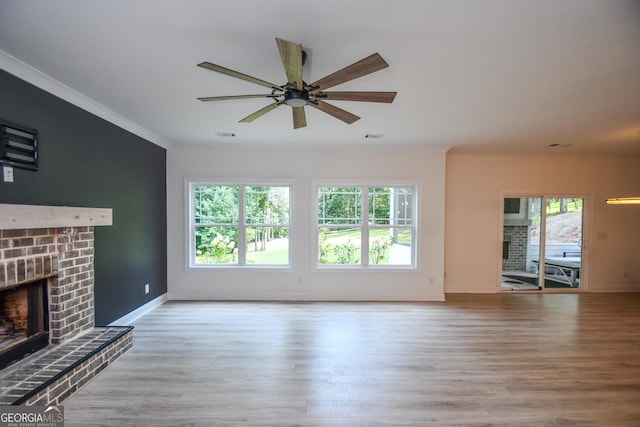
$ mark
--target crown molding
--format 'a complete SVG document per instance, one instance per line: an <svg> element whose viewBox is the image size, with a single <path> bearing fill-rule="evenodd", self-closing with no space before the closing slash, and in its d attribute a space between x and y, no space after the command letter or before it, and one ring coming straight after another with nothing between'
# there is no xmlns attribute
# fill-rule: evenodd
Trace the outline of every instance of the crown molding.
<svg viewBox="0 0 640 427"><path fill-rule="evenodd" d="M170 146L170 142L145 128L129 120L91 99L14 57L5 52L0 49L0 68L26 81L31 84L99 117L113 124L157 145L166 149Z"/></svg>

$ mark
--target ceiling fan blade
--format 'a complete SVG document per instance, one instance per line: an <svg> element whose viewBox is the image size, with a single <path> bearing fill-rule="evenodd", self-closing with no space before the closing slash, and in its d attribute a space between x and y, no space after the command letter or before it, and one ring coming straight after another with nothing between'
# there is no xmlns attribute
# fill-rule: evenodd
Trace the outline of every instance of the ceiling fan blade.
<svg viewBox="0 0 640 427"><path fill-rule="evenodd" d="M348 81L355 79L388 67L388 65L378 53L374 54L355 63L325 77L311 84L310 86L319 88L312 91L314 94L318 92Z"/></svg>
<svg viewBox="0 0 640 427"><path fill-rule="evenodd" d="M345 92L334 91L330 92L321 92L315 96L323 99L330 100L359 101L369 102L392 103L397 93L398 92Z"/></svg>
<svg viewBox="0 0 640 427"><path fill-rule="evenodd" d="M319 100L312 101L308 105L318 109L335 117L349 124L351 124L356 121L360 119L360 117L332 105Z"/></svg>
<svg viewBox="0 0 640 427"><path fill-rule="evenodd" d="M205 102L213 101L232 100L239 99L262 98L276 98L278 95L270 94L256 94L252 95L237 95L227 96L205 97L200 97L196 99Z"/></svg>
<svg viewBox="0 0 640 427"><path fill-rule="evenodd" d="M299 90L303 90L302 47L301 45L277 38L276 40L283 64L287 77L288 83L292 85Z"/></svg>
<svg viewBox="0 0 640 427"><path fill-rule="evenodd" d="M276 102L269 105L240 120L239 122L246 123L247 123L251 122L269 112L273 110L284 102L283 100Z"/></svg>
<svg viewBox="0 0 640 427"><path fill-rule="evenodd" d="M304 112L304 107L293 107L292 109L294 129L302 128L307 126L306 117L305 110Z"/></svg>
<svg viewBox="0 0 640 427"><path fill-rule="evenodd" d="M283 87L248 75L226 68L218 65L212 64L208 62L202 62L197 66L207 69L244 80L273 89L284 91Z"/></svg>

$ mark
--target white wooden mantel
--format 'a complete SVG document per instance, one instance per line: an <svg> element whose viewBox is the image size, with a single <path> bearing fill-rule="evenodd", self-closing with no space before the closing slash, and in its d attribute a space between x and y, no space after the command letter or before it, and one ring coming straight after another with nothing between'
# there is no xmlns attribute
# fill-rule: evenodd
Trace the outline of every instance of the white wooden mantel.
<svg viewBox="0 0 640 427"><path fill-rule="evenodd" d="M0 204L0 229L56 228L61 227L96 226L111 226L113 221L111 208L98 208L32 205L6 204Z"/></svg>

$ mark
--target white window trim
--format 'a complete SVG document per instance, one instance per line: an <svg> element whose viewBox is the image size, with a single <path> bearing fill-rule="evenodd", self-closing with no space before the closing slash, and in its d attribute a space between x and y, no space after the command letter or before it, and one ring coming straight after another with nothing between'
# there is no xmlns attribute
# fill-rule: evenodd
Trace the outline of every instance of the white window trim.
<svg viewBox="0 0 640 427"><path fill-rule="evenodd" d="M311 238L311 264L313 272L332 271L368 271L375 272L399 270L417 272L419 271L419 232L421 228L419 210L421 186L419 180L401 180L359 179L355 180L345 179L314 179L312 183L311 190L312 194L311 201L311 209L313 220ZM368 224L368 189L378 187L414 187L413 208L414 220L412 224L411 265L396 265L378 264L370 265L367 255L366 261L356 265L331 264L325 265L318 263L318 235L317 231L318 225L318 188L327 186L342 187L363 187L367 193L367 198L363 193L362 222L361 227L371 228ZM363 238L361 245L361 255L369 252L369 240Z"/></svg>
<svg viewBox="0 0 640 427"><path fill-rule="evenodd" d="M185 271L192 271L233 269L262 270L291 270L294 263L294 252L293 247L294 225L295 187L292 180L282 179L259 179L199 178L187 178L183 179L185 186L185 243L186 247L185 256ZM245 254L238 253L238 263L230 264L195 264L195 223L193 222L194 212L193 196L195 187L201 185L224 186L285 186L289 187L289 241L288 264L276 264L272 265L262 264L240 264L241 258L245 258ZM238 228L238 240L243 239L245 234L244 220L240 216ZM243 191L239 195L239 204L244 203Z"/></svg>

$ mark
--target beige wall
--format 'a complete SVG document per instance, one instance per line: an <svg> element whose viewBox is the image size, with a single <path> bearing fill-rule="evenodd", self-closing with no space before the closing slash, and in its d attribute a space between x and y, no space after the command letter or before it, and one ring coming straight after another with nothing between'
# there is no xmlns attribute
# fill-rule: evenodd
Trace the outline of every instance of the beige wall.
<svg viewBox="0 0 640 427"><path fill-rule="evenodd" d="M441 300L445 292L498 292L501 264L501 222L502 198L503 194L543 195L582 194L588 201L584 211L589 221L585 224L585 284L588 292L640 291L640 206L611 206L604 203L605 198L640 194L640 158L519 155L459 154L413 147L391 149L379 147L354 147L348 148L279 146L236 148L230 145L215 148L170 150L168 157L168 283L170 299L202 299L411 300ZM295 225L294 264L291 270L267 271L263 270L195 271L186 269L185 179L189 177L269 178L290 179L294 186L294 213L299 220ZM417 180L421 186L420 215L419 270L415 272L326 272L314 270L310 249L311 187L314 179L365 179Z"/></svg>
<svg viewBox="0 0 640 427"><path fill-rule="evenodd" d="M520 155L462 154L448 153L446 165L445 293L488 293L497 291L500 276L502 231L501 224L502 196L506 193L539 194L582 194L587 197L585 233L585 267L586 289L592 292L621 291L640 291L640 205L628 206L614 206L603 203L606 198L640 195L640 158L550 155Z"/></svg>

